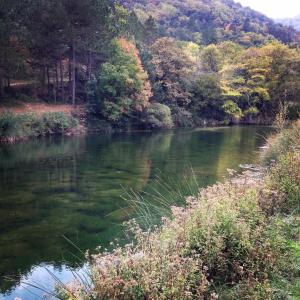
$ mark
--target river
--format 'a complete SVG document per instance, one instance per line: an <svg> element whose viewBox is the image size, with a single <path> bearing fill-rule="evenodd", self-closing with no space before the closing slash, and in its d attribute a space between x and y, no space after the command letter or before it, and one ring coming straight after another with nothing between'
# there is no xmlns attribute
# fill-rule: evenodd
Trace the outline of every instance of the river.
<svg viewBox="0 0 300 300"><path fill-rule="evenodd" d="M33 140L13 145L0 145L0 299L10 300L19 297L23 300L39 299L43 292L30 287L26 283L38 285L48 290L52 289L52 273L65 283L73 277L69 269L81 269L85 262L83 257L77 247L83 251L94 249L98 246L109 247L109 242L116 238L124 240L122 223L134 217L143 222L143 226L149 226L157 221L160 215L168 213L168 207L175 204L182 205L184 197L194 193L200 188L223 180L228 168L239 170L240 163L255 163L258 158L258 148L264 144L265 138L271 130L267 127L230 127L157 132L159 133L142 132L108 135L90 135L78 137L62 137ZM151 204L152 211L146 213L142 202Z"/></svg>

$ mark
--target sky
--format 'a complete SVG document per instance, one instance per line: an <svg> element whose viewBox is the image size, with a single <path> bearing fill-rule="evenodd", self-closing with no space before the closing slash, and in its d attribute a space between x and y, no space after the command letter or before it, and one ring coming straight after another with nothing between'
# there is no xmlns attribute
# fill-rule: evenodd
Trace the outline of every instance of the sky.
<svg viewBox="0 0 300 300"><path fill-rule="evenodd" d="M293 17L300 14L300 0L236 0L234 1L239 2L244 6L248 6L255 10L263 13L269 17L272 18L280 18Z"/></svg>

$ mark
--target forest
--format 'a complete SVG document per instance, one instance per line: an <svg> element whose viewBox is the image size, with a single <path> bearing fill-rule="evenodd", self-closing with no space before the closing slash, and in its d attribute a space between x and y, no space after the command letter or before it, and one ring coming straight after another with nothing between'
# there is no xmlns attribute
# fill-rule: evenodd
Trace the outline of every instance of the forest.
<svg viewBox="0 0 300 300"><path fill-rule="evenodd" d="M152 0L117 1L107 0L48 0L34 1L0 0L0 108L5 111L0 120L0 136L11 135L16 122L19 124L18 134L39 136L53 132L63 132L65 128L76 127L78 122L84 127L120 129L152 129L231 124L271 124L279 110L283 111L292 119L296 119L299 113L300 85L300 34L292 27L278 24L265 16L230 0L191 0L187 1L169 0L160 1ZM6 112L6 108L23 103L67 104L80 107L83 111L80 118L76 115L71 118L60 114L48 115L42 120L32 115L15 116Z"/></svg>

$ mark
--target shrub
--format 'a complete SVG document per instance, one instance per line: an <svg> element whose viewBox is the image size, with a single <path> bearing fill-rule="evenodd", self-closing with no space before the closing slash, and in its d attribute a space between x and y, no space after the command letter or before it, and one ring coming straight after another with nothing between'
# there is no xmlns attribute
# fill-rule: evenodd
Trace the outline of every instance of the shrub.
<svg viewBox="0 0 300 300"><path fill-rule="evenodd" d="M187 128L194 127L195 123L194 122L192 113L182 108L176 107L173 110L173 114L172 114L174 122L174 124L178 127L182 127Z"/></svg>
<svg viewBox="0 0 300 300"><path fill-rule="evenodd" d="M46 113L40 116L34 113L14 114L10 112L6 112L0 116L0 140L5 141L12 142L19 139L25 139L29 137L36 137L48 135L53 134L63 134L74 129L78 126L78 120L72 116L61 112Z"/></svg>
<svg viewBox="0 0 300 300"><path fill-rule="evenodd" d="M164 129L169 129L173 127L173 122L171 114L171 111L169 107L163 104L157 103L151 103L147 109L145 111L145 118L144 122L147 128L156 129L161 129L166 128Z"/></svg>
<svg viewBox="0 0 300 300"><path fill-rule="evenodd" d="M10 137L15 136L19 136L20 132L20 128L17 117L12 113L10 112L5 112L1 115L0 116L0 136L2 140L4 140Z"/></svg>
<svg viewBox="0 0 300 300"><path fill-rule="evenodd" d="M229 116L234 119L239 120L242 118L243 114L242 110L239 107L235 102L231 100L227 100L222 107L225 113Z"/></svg>
<svg viewBox="0 0 300 300"><path fill-rule="evenodd" d="M270 170L269 174L267 178L268 182L268 186L270 190L277 191L276 200L277 205L279 210L288 213L293 212L300 213L300 152L288 152L287 154L281 155L278 159L277 163L272 166Z"/></svg>
<svg viewBox="0 0 300 300"><path fill-rule="evenodd" d="M300 122L293 124L291 128L283 130L283 131L272 136L268 139L265 151L262 152L262 161L265 165L275 160L278 160L280 156L292 150L293 151L300 149Z"/></svg>
<svg viewBox="0 0 300 300"><path fill-rule="evenodd" d="M258 194L257 190L239 183L227 183L213 186L201 192L198 198L187 198L187 208L172 207L172 219L163 218L163 225L152 232L148 231L143 232L135 222L130 222L130 228L134 232L136 243L121 247L117 246L112 252L106 252L91 256L91 270L93 286L91 289L79 283L69 286L69 293L76 295L75 299L89 299L93 296L98 299L217 299L217 295L232 295L231 299L270 299L272 292L270 281L277 278L287 260L287 251L280 231L270 223L258 204Z"/></svg>
<svg viewBox="0 0 300 300"><path fill-rule="evenodd" d="M43 130L40 135L61 134L62 134L68 130L72 129L78 125L78 120L62 112L56 112L54 113L46 113L42 116L41 121L42 127L43 125Z"/></svg>

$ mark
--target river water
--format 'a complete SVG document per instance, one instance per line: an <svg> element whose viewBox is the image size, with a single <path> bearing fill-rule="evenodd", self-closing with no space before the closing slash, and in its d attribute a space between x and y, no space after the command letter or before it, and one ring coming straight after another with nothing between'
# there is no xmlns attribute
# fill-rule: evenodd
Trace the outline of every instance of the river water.
<svg viewBox="0 0 300 300"><path fill-rule="evenodd" d="M263 144L271 128L263 127L232 127L170 131L156 133L144 132L110 135L90 135L79 137L65 137L34 140L13 145L0 145L0 299L9 300L19 296L23 300L40 299L43 292L28 286L27 282L51 290L53 285L53 274L65 283L73 278L70 269L81 269L85 262L80 251L93 250L98 246L109 247L109 242L115 238L124 239L122 223L134 217L148 225L167 212L168 206L176 204L181 205L184 197L196 192L198 188L223 180L228 168L239 170L240 163L255 163L258 158L258 150ZM158 209L147 215L143 214L143 201L163 209ZM137 193L143 193L138 198Z"/></svg>

